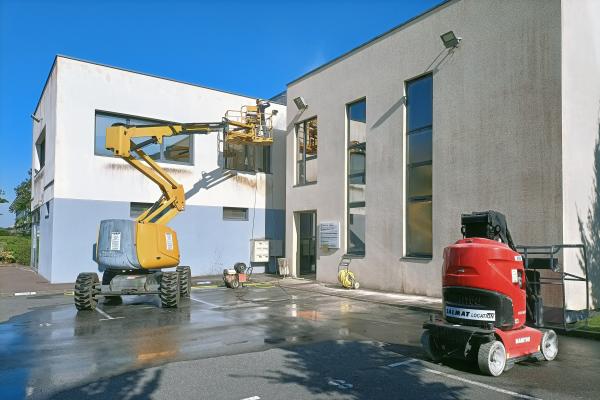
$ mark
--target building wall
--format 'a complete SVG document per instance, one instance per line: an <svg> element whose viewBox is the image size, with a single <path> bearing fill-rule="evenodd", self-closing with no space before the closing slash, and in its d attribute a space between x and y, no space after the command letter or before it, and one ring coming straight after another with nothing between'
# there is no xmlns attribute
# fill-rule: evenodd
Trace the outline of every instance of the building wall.
<svg viewBox="0 0 600 400"><path fill-rule="evenodd" d="M492 209L505 212L513 237L520 243L558 243L562 239L561 150L561 76L560 39L561 1L497 1L462 0L447 3L357 50L288 85L286 249L293 271L297 271L294 211L317 210L317 221L341 221L341 250L317 250L317 280L336 281L337 267L346 245L346 152L345 105L365 96L367 104L366 257L352 260L351 267L363 287L440 296L443 248L460 238L460 213ZM404 83L426 72L433 72L433 258L420 260L404 258ZM318 115L319 142L318 161L318 182L314 185L294 187L294 123ZM459 48L449 53L444 51L439 36L450 30L463 38ZM309 105L303 113L298 112L292 100L301 95Z"/></svg>
<svg viewBox="0 0 600 400"><path fill-rule="evenodd" d="M78 272L98 270L91 257L99 220L110 218L129 218L129 202L154 202L161 194L157 187L121 159L94 155L95 112L98 110L154 119L183 122L220 121L228 109L239 110L242 105L253 104L255 99L58 56L56 63L57 85L57 127L55 168L52 263L51 282L66 282L74 280ZM284 159L279 155L272 157L272 174L256 173L227 173L223 168L222 144L217 134L195 135L193 141L194 165L161 164L186 189L186 210L169 223L178 233L183 265L190 265L194 275L217 273L237 261L249 263L250 237L263 238L268 230L273 239L283 240L283 230L271 228L284 208ZM222 206L249 208L249 221L234 222L222 220ZM276 137L281 137L285 124L285 106L273 104L271 110L277 109L279 113L274 120ZM274 145L273 154L283 145ZM265 265L256 265L259 272Z"/></svg>
<svg viewBox="0 0 600 400"><path fill-rule="evenodd" d="M582 243L582 236L587 238L591 284L591 303L596 308L600 307L600 243L597 238L600 227L600 126L600 27L597 22L600 17L600 2L592 0L573 1L562 0L562 126L563 160L562 182L563 188L563 209L564 243ZM585 307L584 287L582 283L572 283L566 287L570 307L579 309ZM579 253L572 251L565 254L565 268L569 272L581 275L582 271Z"/></svg>
<svg viewBox="0 0 600 400"><path fill-rule="evenodd" d="M33 134L32 149L32 195L31 210L40 209L39 226L34 228L33 233L39 232L40 236L39 247L39 261L37 268L42 275L50 279L52 274L52 247L53 215L52 211L53 205L55 170L54 166L56 150L55 146L57 106L56 100L57 84L57 72L53 65L47 83L43 91L38 105L34 113L39 122L33 121L32 130ZM46 138L45 165L41 167L39 161L36 144L43 132ZM32 247L32 256L36 249Z"/></svg>

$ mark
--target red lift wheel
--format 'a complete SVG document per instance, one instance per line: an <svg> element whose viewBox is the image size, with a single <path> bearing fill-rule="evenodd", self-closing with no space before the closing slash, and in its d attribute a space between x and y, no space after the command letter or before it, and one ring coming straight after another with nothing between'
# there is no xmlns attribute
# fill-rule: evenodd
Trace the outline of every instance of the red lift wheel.
<svg viewBox="0 0 600 400"><path fill-rule="evenodd" d="M550 361L554 360L558 353L558 338L556 333L552 330L544 330L541 346L541 351L546 361Z"/></svg>
<svg viewBox="0 0 600 400"><path fill-rule="evenodd" d="M507 358L505 348L502 342L496 340L481 345L478 351L478 364L481 372L487 375L494 376L498 376L505 370Z"/></svg>

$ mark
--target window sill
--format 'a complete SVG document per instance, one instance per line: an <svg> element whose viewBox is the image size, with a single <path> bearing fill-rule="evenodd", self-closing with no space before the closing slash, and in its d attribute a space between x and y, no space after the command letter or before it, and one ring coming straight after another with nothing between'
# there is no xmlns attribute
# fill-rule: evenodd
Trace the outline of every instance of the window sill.
<svg viewBox="0 0 600 400"><path fill-rule="evenodd" d="M167 161L161 160L154 160L157 164L162 165L172 165L181 166L194 167L194 163L186 162ZM122 158L121 157L94 153L95 158L96 157L100 157L108 159L113 159L117 160Z"/></svg>
<svg viewBox="0 0 600 400"><path fill-rule="evenodd" d="M405 256L398 259L401 261L423 262L427 262L432 261L433 258L430 256L431 257L422 256L424 257L410 256Z"/></svg>
<svg viewBox="0 0 600 400"><path fill-rule="evenodd" d="M310 182L302 184L296 184L291 187L296 188L302 187L315 185L319 182L316 181L314 182Z"/></svg>
<svg viewBox="0 0 600 400"><path fill-rule="evenodd" d="M344 254L343 258L358 259L363 259L367 256L365 254L361 255L356 254Z"/></svg>

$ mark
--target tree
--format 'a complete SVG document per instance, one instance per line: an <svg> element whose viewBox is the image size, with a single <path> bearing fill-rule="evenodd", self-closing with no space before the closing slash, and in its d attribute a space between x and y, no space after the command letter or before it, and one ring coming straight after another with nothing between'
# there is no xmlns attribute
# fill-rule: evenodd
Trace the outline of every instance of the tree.
<svg viewBox="0 0 600 400"><path fill-rule="evenodd" d="M30 233L31 227L31 213L30 209L31 199L31 168L28 172L28 178L23 181L14 189L16 197L9 207L9 211L15 214L15 229L22 233Z"/></svg>

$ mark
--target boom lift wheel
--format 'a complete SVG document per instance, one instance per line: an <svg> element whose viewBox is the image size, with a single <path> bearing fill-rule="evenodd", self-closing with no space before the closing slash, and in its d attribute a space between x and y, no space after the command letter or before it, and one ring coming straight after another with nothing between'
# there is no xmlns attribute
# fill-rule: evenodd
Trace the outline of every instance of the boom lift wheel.
<svg viewBox="0 0 600 400"><path fill-rule="evenodd" d="M478 363L480 371L487 375L494 376L498 376L505 370L507 358L505 347L500 341L495 340L490 342L482 344L479 348L478 353Z"/></svg>
<svg viewBox="0 0 600 400"><path fill-rule="evenodd" d="M179 274L177 271L171 272L163 272L160 284L160 297L162 306L166 308L177 308L179 304L180 294L180 289Z"/></svg>
<svg viewBox="0 0 600 400"><path fill-rule="evenodd" d="M97 273L80 273L77 277L75 285L74 295L76 310L94 310L97 305L97 301L96 294L99 293L99 289L95 289L95 285L99 283L99 279Z"/></svg>
<svg viewBox="0 0 600 400"><path fill-rule="evenodd" d="M185 298L189 298L191 293L191 270L189 266L178 266L176 270L179 275L180 285L180 297Z"/></svg>
<svg viewBox="0 0 600 400"><path fill-rule="evenodd" d="M552 330L544 330L541 346L541 351L543 356L545 360L550 361L554 360L558 353L558 338L556 333Z"/></svg>
<svg viewBox="0 0 600 400"><path fill-rule="evenodd" d="M440 362L442 358L439 348L437 344L433 338L428 330L423 332L421 339L421 343L426 354L430 359L432 361L436 363Z"/></svg>

